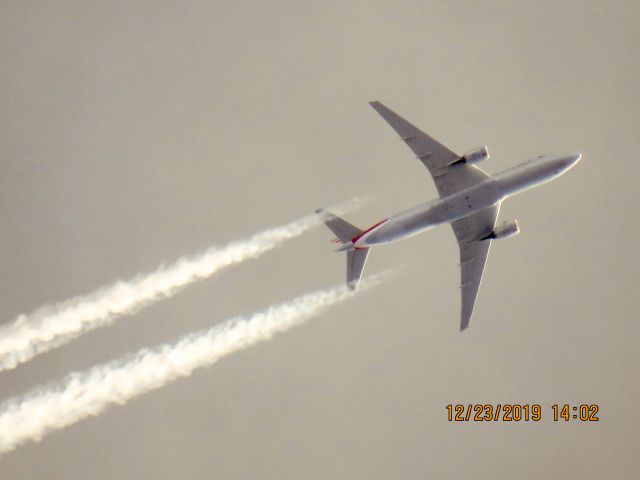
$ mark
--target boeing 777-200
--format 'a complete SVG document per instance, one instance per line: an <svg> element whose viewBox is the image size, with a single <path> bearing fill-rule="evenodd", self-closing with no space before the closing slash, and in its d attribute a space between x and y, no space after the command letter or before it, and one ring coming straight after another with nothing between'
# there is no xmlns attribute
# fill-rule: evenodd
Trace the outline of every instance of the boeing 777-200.
<svg viewBox="0 0 640 480"><path fill-rule="evenodd" d="M580 153L553 155L543 155L494 175L489 175L474 165L490 157L486 146L476 148L463 155L456 154L380 103L371 101L371 106L386 120L427 168L434 180L440 198L420 205L381 221L364 231L325 210L317 211L342 246L338 250L347 253L347 285L354 290L360 280L370 247L388 243L412 236L441 224L451 223L460 251L461 287L462 304L460 330L468 328L492 240L510 237L519 233L518 223L514 220L495 225L501 204L507 197L557 178L577 163L581 157Z"/></svg>

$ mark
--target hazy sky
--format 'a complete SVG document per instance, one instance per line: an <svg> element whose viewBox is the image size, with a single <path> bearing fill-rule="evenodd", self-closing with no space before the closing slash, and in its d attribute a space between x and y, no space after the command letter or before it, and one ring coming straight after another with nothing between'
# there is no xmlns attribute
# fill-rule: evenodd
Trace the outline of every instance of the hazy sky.
<svg viewBox="0 0 640 480"><path fill-rule="evenodd" d="M499 219L519 219L521 235L494 243L469 331L459 334L458 249L449 226L372 252L366 268L369 273L406 265L404 275L296 329L185 379L1 457L0 478L27 479L394 478L634 478L639 467L638 313L638 164L640 7L637 2L533 2L490 1L392 2L3 2L0 8L0 263L0 321L9 322L19 314L155 268L160 263L235 239L357 195L374 195L370 205L347 216L360 227L437 195L427 171L366 102L377 98L459 153L487 143L493 156L481 167L492 173L546 152L582 151L583 161L557 181L505 202ZM331 233L320 227L264 257L224 272L172 298L0 376L2 400L98 363L344 280L344 257L332 252ZM470 402L542 404L544 419L538 423L448 423L445 405ZM553 423L551 404L599 403L601 421L594 424Z"/></svg>

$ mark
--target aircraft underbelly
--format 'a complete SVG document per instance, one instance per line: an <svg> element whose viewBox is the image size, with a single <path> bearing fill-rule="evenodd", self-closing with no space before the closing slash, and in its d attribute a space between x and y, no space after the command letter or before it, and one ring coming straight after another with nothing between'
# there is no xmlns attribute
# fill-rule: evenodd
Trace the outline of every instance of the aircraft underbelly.
<svg viewBox="0 0 640 480"><path fill-rule="evenodd" d="M392 242L412 236L443 223L449 223L473 214L498 202L500 198L494 194L493 189L471 189L412 209L394 216L389 219L363 237L359 243L366 245L372 245Z"/></svg>

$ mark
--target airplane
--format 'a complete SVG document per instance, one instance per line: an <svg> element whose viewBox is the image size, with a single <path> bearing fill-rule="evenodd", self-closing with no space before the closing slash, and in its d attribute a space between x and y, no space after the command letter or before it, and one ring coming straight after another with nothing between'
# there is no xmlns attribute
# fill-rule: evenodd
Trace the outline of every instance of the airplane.
<svg viewBox="0 0 640 480"><path fill-rule="evenodd" d="M371 247L389 243L414 236L438 225L450 223L459 246L461 275L461 316L460 331L465 330L469 325L492 240L508 238L520 233L519 225L515 219L496 224L501 204L508 197L557 178L576 164L581 158L581 153L543 155L490 176L475 165L489 158L488 148L484 146L476 148L462 155L455 153L379 102L375 101L369 103L398 134L426 167L433 178L440 198L420 205L387 218L364 230L360 229L324 209L315 211L337 238L333 242L342 245L335 251L344 251L347 255L347 286L354 291L359 282Z"/></svg>

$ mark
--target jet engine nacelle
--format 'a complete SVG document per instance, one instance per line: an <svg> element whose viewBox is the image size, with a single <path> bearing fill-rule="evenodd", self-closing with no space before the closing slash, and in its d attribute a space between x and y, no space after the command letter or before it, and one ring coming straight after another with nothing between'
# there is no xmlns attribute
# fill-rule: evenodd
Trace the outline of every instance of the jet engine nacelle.
<svg viewBox="0 0 640 480"><path fill-rule="evenodd" d="M459 163L475 164L480 162L489 158L489 153L488 148L485 144L485 146L475 148L475 149L471 150L463 155L459 161Z"/></svg>
<svg viewBox="0 0 640 480"><path fill-rule="evenodd" d="M503 239L511 237L517 235L520 231L519 226L517 220L512 220L506 221L495 227L493 231L488 235L482 238L483 240L488 239Z"/></svg>

